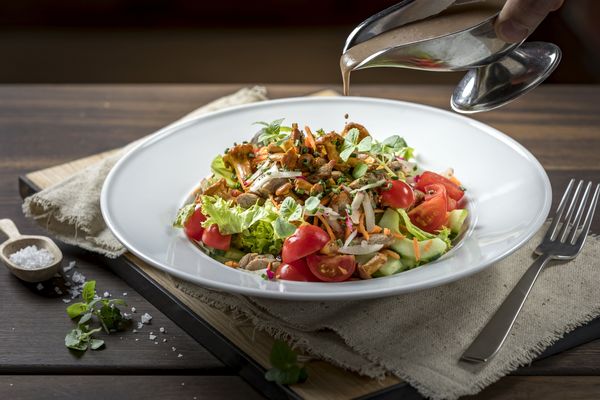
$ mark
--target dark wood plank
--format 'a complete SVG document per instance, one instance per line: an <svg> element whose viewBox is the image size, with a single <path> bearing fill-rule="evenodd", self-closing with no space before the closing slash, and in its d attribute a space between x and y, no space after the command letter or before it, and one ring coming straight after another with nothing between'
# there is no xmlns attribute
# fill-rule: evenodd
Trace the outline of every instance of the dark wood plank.
<svg viewBox="0 0 600 400"><path fill-rule="evenodd" d="M585 400L598 399L600 395L600 377L596 376L557 376L543 377L531 376L516 377L506 377L488 387L477 395L464 397L465 400L532 400L536 399L553 400Z"/></svg>
<svg viewBox="0 0 600 400"><path fill-rule="evenodd" d="M89 351L82 355L71 352L64 346L64 335L75 326L65 313L66 304L61 300L67 296L58 296L54 287L64 289L62 278L44 283L45 288L38 292L35 284L27 284L17 279L4 268L0 269L0 302L3 306L0 315L3 321L0 331L0 341L2 348L0 355L0 373L75 373L79 374L96 373L162 373L166 370L194 372L200 374L227 373L225 366L124 282L109 271L91 262L90 255L80 250L62 246L66 257L65 261L77 260L76 270L85 275L88 280L95 279L99 293L107 291L115 297L122 298L128 302L127 310L136 322L127 331L109 335L99 334L106 343L106 349L99 351ZM140 316L147 311L153 318L150 324L133 333ZM159 337L154 341L149 339L150 331ZM166 333L159 333L160 327L165 327ZM131 313L131 306L136 307L136 313Z"/></svg>
<svg viewBox="0 0 600 400"><path fill-rule="evenodd" d="M76 375L66 376L38 375L5 375L0 377L0 399L79 399L94 400L117 399L185 399L189 400L238 399L254 400L264 398L238 377L226 376L196 376L192 375L156 376L121 376L117 375L89 376Z"/></svg>

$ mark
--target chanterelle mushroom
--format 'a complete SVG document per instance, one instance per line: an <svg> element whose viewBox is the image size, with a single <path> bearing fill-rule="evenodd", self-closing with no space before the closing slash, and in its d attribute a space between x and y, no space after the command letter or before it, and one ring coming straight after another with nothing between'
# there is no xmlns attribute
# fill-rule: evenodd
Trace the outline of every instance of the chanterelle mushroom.
<svg viewBox="0 0 600 400"><path fill-rule="evenodd" d="M252 170L250 161L250 157L248 157L248 154L253 153L253 144L240 144L235 146L228 150L226 154L222 157L225 164L231 166L236 172L238 179L242 185L245 179L252 174Z"/></svg>

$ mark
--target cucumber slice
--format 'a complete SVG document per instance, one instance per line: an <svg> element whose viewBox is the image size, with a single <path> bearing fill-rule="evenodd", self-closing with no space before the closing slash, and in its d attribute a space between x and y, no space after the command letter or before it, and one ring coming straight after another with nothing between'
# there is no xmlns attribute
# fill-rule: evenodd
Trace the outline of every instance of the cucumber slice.
<svg viewBox="0 0 600 400"><path fill-rule="evenodd" d="M407 268L404 268L402 262L398 259L389 258L388 261L373 274L373 277L379 277L388 276L402 271Z"/></svg>
<svg viewBox="0 0 600 400"><path fill-rule="evenodd" d="M456 234L460 233L465 220L468 215L468 211L465 209L455 209L449 213L448 222L448 226L452 233Z"/></svg>
<svg viewBox="0 0 600 400"><path fill-rule="evenodd" d="M391 208L387 208L385 211L378 224L382 228L387 228L391 231L395 233L399 233L400 216L397 211Z"/></svg>
<svg viewBox="0 0 600 400"><path fill-rule="evenodd" d="M447 251L447 244L442 240L438 238L434 238L418 242L419 250L419 260L416 259L414 248L413 241L409 239L396 239L390 247L401 255L404 263L404 260L412 260L415 264L432 261L438 258Z"/></svg>

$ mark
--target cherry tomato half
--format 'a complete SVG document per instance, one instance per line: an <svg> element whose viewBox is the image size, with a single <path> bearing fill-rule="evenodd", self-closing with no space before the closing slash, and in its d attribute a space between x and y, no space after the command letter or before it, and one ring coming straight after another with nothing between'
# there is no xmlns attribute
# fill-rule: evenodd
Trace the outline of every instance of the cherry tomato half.
<svg viewBox="0 0 600 400"><path fill-rule="evenodd" d="M345 255L327 256L314 254L310 254L306 259L310 271L321 281L334 282L339 282L344 281L351 277L355 270L356 266L355 256L351 255Z"/></svg>
<svg viewBox="0 0 600 400"><path fill-rule="evenodd" d="M205 229L202 227L201 223L207 219L202 213L199 206L190 217L185 221L184 226L184 231L187 236L193 240L200 241L203 233Z"/></svg>
<svg viewBox="0 0 600 400"><path fill-rule="evenodd" d="M305 259L299 259L288 264L283 262L276 270L276 275L279 279L295 281L311 282L315 282L319 281L311 272L308 267Z"/></svg>
<svg viewBox="0 0 600 400"><path fill-rule="evenodd" d="M209 228L205 229L204 233L202 235L202 242L208 246L216 249L225 250L223 251L229 250L231 241L231 235L221 235L217 225L213 223Z"/></svg>
<svg viewBox="0 0 600 400"><path fill-rule="evenodd" d="M283 263L290 263L320 250L330 239L329 235L322 229L316 226L310 225L305 225L298 227L294 234L289 237L284 241L282 251L282 259Z"/></svg>
<svg viewBox="0 0 600 400"><path fill-rule="evenodd" d="M409 208L415 201L415 196L412 188L407 183L400 180L390 180L388 183L388 187L383 189L380 191L382 203L385 205L395 208Z"/></svg>
<svg viewBox="0 0 600 400"><path fill-rule="evenodd" d="M428 200L426 194L426 200L408 213L412 223L423 230L430 233L435 233L446 223L447 217L447 208L448 202L445 190L439 190L439 187L443 188L443 185L428 185L427 188L434 190L433 187L438 187L438 193L430 194Z"/></svg>
<svg viewBox="0 0 600 400"><path fill-rule="evenodd" d="M457 208L457 201L447 195L447 192L445 188L442 184L432 184L425 187L425 201L426 201L436 196L440 195L446 199L447 203L447 212L451 211Z"/></svg>
<svg viewBox="0 0 600 400"><path fill-rule="evenodd" d="M446 178L440 175L430 171L426 171L421 174L419 179L416 185L416 189L424 191L425 187L432 184L442 184L446 189L448 196L457 201L459 201L464 195L464 191L457 185L453 182Z"/></svg>

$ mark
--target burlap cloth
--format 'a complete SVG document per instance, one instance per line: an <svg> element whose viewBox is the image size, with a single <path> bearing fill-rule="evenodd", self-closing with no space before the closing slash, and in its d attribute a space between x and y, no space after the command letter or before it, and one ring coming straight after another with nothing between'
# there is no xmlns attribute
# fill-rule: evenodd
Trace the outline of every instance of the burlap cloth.
<svg viewBox="0 0 600 400"><path fill-rule="evenodd" d="M407 381L425 396L435 399L453 399L463 395L473 394L520 366L529 363L548 346L576 327L600 315L600 239L591 235L583 251L576 260L547 268L540 277L501 352L487 365L479 367L459 362L459 357L533 260L532 252L545 230L545 226L528 244L502 261L478 274L451 284L410 294L371 300L331 302L294 302L267 300L217 292L176 280L177 287L204 302L248 318L260 329L264 329L275 336L286 338L311 355L371 377L393 374ZM107 229L100 214L99 195L104 177L122 153L90 167L67 180L26 199L23 206L24 213L48 229L58 239L113 258L126 251ZM198 109L191 116L237 104L248 103L267 99L264 88L257 87L243 90Z"/></svg>

